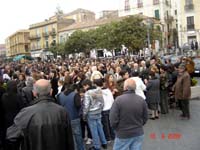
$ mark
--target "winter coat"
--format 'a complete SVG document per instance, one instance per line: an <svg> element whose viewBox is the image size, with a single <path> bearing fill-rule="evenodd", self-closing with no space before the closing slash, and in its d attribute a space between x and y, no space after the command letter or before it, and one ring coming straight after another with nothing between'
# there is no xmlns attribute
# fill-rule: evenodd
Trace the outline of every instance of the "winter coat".
<svg viewBox="0 0 200 150"><path fill-rule="evenodd" d="M154 103L159 103L160 101L160 80L156 78L154 79L149 80L148 84L147 82L146 91L147 89L146 96L146 100L149 104Z"/></svg>

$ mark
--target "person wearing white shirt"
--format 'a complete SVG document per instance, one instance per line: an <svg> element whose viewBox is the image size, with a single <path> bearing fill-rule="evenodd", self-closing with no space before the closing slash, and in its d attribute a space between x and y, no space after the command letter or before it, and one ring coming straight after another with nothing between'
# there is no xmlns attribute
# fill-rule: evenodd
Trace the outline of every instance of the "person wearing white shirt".
<svg viewBox="0 0 200 150"><path fill-rule="evenodd" d="M132 79L136 82L136 86L135 93L140 96L141 96L145 101L146 97L144 93L145 89L146 91L146 86L143 82L141 78L139 77L139 73L137 72L135 72L131 75L134 76L130 78Z"/></svg>
<svg viewBox="0 0 200 150"><path fill-rule="evenodd" d="M109 116L110 110L114 101L114 98L112 92L111 93L110 89L106 88L102 88L102 92L104 101L104 105L102 113L102 120L103 128L105 135L107 141L110 141L114 139L114 134L113 130L110 125L110 121Z"/></svg>

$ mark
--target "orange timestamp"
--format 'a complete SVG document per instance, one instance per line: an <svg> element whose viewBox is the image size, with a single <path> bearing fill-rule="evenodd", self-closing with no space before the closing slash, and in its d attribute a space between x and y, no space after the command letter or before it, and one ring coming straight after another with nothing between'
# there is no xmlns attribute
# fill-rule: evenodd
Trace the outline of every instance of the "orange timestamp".
<svg viewBox="0 0 200 150"><path fill-rule="evenodd" d="M160 135L159 136L154 133L150 133L149 135L150 139L154 140L158 138L162 139L163 140L167 139L170 140L178 140L182 138L182 134L178 133L169 133L167 134L163 133Z"/></svg>

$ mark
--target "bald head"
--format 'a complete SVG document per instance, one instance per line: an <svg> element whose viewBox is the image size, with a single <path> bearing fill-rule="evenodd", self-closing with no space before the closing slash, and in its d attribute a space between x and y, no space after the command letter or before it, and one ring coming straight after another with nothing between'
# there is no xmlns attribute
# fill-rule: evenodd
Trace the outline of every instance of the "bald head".
<svg viewBox="0 0 200 150"><path fill-rule="evenodd" d="M36 82L34 86L34 94L39 97L44 96L49 96L51 91L51 85L49 81L44 79L41 79L37 81Z"/></svg>
<svg viewBox="0 0 200 150"><path fill-rule="evenodd" d="M125 79L124 86L124 90L135 90L136 88L136 84L134 80L130 78L126 80Z"/></svg>

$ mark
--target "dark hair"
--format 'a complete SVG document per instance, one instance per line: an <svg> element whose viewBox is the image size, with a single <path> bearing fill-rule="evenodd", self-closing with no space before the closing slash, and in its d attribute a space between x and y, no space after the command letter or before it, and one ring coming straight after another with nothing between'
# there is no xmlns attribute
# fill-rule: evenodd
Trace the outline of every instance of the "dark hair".
<svg viewBox="0 0 200 150"><path fill-rule="evenodd" d="M84 86L88 85L90 88L92 86L92 82L88 79L85 79L84 81L83 79L82 86Z"/></svg>
<svg viewBox="0 0 200 150"><path fill-rule="evenodd" d="M119 73L119 75L123 77L128 71L126 70L121 70Z"/></svg>
<svg viewBox="0 0 200 150"><path fill-rule="evenodd" d="M133 71L131 74L132 77L136 77L139 76L139 72L137 71Z"/></svg>
<svg viewBox="0 0 200 150"><path fill-rule="evenodd" d="M101 78L99 79L94 79L93 83L100 87L104 86L103 85L103 79Z"/></svg>

